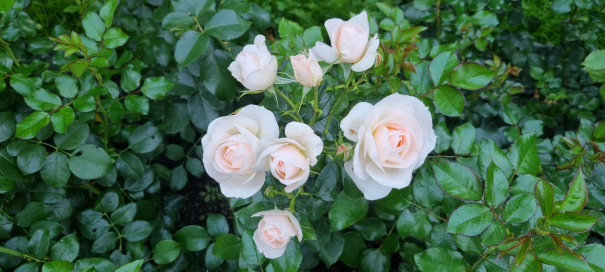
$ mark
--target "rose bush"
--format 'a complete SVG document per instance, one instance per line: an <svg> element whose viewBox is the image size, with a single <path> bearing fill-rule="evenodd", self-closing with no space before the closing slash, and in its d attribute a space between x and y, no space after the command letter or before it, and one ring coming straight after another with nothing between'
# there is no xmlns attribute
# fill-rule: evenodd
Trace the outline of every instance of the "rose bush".
<svg viewBox="0 0 605 272"><path fill-rule="evenodd" d="M131 0L31 1L0 1L0 201L0 271L325 271L600 271L605 269L599 256L604 256L605 163L604 61L602 1L395 1L283 1Z"/></svg>

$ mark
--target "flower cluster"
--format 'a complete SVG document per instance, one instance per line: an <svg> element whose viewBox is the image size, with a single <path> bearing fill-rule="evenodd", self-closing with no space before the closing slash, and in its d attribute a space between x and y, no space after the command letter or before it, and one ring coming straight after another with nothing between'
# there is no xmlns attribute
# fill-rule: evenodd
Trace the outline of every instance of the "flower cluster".
<svg viewBox="0 0 605 272"><path fill-rule="evenodd" d="M290 122L284 127L285 138L279 138L279 127L273 113L261 106L249 105L232 115L216 119L209 126L208 133L202 140L204 151L203 163L209 175L219 183L222 193L229 197L247 198L259 191L264 183L266 170L284 185L285 193L290 193L305 184L310 174L310 167L314 166L325 145L309 125L299 122ZM393 93L375 105L363 102L357 104L341 122L340 126L345 137L356 144L352 158L344 163L346 172L368 200L382 199L394 188L403 188L410 184L412 172L423 164L427 156L434 148L436 139L429 110L418 98ZM308 53L290 57L295 79L305 88L319 87L323 78L323 72L318 60L331 64L348 63L353 71L360 72L370 69L377 59L378 35L370 38L368 18L365 11L346 22L340 19L329 19L325 24L332 46L319 42ZM258 35L253 44L245 46L228 68L236 79L252 93L272 88L277 76L277 60L268 50L263 35ZM301 227L295 216L289 210L272 210L257 213L252 216L263 216L253 237L258 249L268 258L279 258L284 252L287 244L293 236L302 239Z"/></svg>

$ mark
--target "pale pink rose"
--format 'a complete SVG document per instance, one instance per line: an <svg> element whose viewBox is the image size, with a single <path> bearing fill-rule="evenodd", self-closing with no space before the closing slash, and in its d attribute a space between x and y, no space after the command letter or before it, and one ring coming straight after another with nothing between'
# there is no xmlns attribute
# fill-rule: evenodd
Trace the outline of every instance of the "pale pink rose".
<svg viewBox="0 0 605 272"><path fill-rule="evenodd" d="M248 105L240 110L237 114L218 118L211 122L208 128L208 133L201 139L204 151L203 158L204 168L209 175L219 183L222 193L228 197L248 198L261 189L265 179L265 171L257 171L252 169L256 162L256 153L258 145L260 139L269 138L279 138L279 128L273 113L260 106Z"/></svg>
<svg viewBox="0 0 605 272"><path fill-rule="evenodd" d="M303 54L300 54L296 56L290 56L294 72L295 77L299 83L306 87L313 87L317 86L321 83L323 76L323 72L321 68L312 51L310 51L308 58Z"/></svg>
<svg viewBox="0 0 605 272"><path fill-rule="evenodd" d="M358 103L342 121L340 125L345 137L352 141L357 142L352 160L345 163L345 170L368 200L375 200L385 197L394 188L400 189L408 186L412 178L412 172L423 164L429 153L433 150L436 143L436 136L433 129L431 114L426 106L418 99L411 96L396 94L392 94L374 105L364 102Z"/></svg>
<svg viewBox="0 0 605 272"><path fill-rule="evenodd" d="M288 211L275 209L254 214L253 217L258 216L264 216L262 220L259 223L257 230L254 232L253 239L259 251L264 254L266 258L273 259L277 258L283 255L286 249L288 243L293 236L297 236L298 240L301 241L303 234L299 222L293 214Z"/></svg>
<svg viewBox="0 0 605 272"><path fill-rule="evenodd" d="M369 40L369 23L367 13L364 11L345 22L337 18L329 19L324 23L331 41L331 46L321 42L317 42L315 47L311 48L318 60L330 63L349 63L354 64L350 67L353 71L360 72L364 71L372 67L375 62L379 42L377 34Z"/></svg>
<svg viewBox="0 0 605 272"><path fill-rule="evenodd" d="M285 132L286 138L282 138L278 139L270 138L261 139L258 146L256 170L270 170L273 176L286 186L284 191L291 192L303 185L307 181L310 171L310 167L317 163L317 156L320 155L323 149L323 141L316 135L311 127L303 123L295 122L291 122L286 125Z"/></svg>
<svg viewBox="0 0 605 272"><path fill-rule="evenodd" d="M277 73L277 61L276 57L271 55L265 43L265 37L261 35L256 35L253 45L246 45L240 53L236 56L235 61L232 62L228 68L232 75L234 77L250 91L262 91L272 86L276 79Z"/></svg>

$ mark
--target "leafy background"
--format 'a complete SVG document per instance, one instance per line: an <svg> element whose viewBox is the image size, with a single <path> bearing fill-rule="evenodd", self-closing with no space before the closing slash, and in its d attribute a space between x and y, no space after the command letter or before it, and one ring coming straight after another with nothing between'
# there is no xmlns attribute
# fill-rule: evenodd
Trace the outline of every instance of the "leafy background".
<svg viewBox="0 0 605 272"><path fill-rule="evenodd" d="M221 1L167 0L49 1L4 0L0 1L2 50L0 60L0 170L0 269L4 271L115 271L201 271L292 271L299 270L424 271L603 271L605 223L603 212L605 206L604 125L605 73L605 3L601 0L566 0L486 1L477 0L353 1L319 1L303 4L299 1ZM348 18L364 9L371 15L371 32L380 34L382 62L373 72L375 78L360 77L357 90L337 97L338 87L346 82L339 67L334 67L319 90L318 104L323 111L314 128L326 143L341 144L337 122L358 101L375 102L393 92L420 96L432 111L439 141L430 161L417 170L412 185L378 201L366 202L340 167L341 158L326 151L304 190L314 194L298 198L295 207L306 234L302 244L291 242L284 258L269 261L256 251L251 236L259 220L249 218L255 212L289 204L287 197L262 194L275 180L268 176L265 188L250 199L225 199L202 168L200 139L212 120L253 102L273 110L282 125L291 120L286 101L262 94L237 97L243 89L226 69L235 55L258 34L266 35L280 62L319 41L329 41L322 22L332 17ZM474 82L446 77L436 83L430 66L453 70L446 64L452 60L484 64L483 76ZM302 88L292 85L279 87L296 103L302 103ZM313 108L302 106L300 114L305 121L313 116ZM287 64L279 68L292 74Z"/></svg>

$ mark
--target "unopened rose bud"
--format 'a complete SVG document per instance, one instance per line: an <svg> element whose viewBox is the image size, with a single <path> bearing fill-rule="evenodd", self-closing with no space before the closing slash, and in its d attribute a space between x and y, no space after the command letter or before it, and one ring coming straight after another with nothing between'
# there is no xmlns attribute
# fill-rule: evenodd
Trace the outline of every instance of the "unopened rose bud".
<svg viewBox="0 0 605 272"><path fill-rule="evenodd" d="M265 191L265 195L270 198L277 196L278 191L277 190L275 187L271 186L267 187Z"/></svg>
<svg viewBox="0 0 605 272"><path fill-rule="evenodd" d="M354 147L348 144L340 144L342 145L338 146L336 153L337 157L341 158L344 160L342 161L347 161L351 159L351 154L350 150Z"/></svg>

